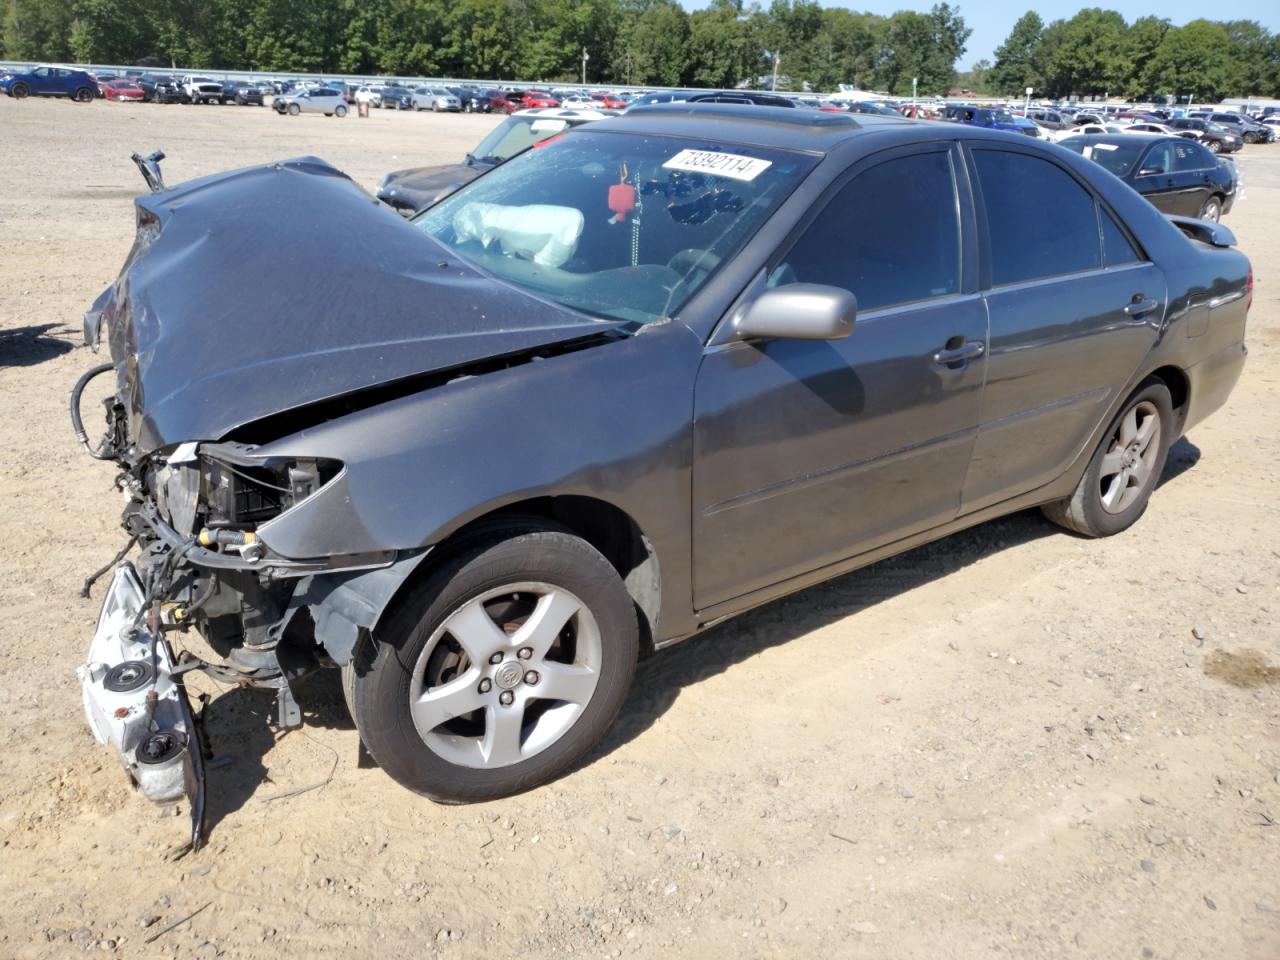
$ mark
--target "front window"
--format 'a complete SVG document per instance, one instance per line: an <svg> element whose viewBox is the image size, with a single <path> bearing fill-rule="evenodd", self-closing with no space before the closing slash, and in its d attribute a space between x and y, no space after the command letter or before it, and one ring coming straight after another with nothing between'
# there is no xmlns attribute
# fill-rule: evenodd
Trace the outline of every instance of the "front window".
<svg viewBox="0 0 1280 960"><path fill-rule="evenodd" d="M1006 111L1001 110L993 111L992 117L995 121L1000 123L1013 124L1015 121L1012 115Z"/></svg>
<svg viewBox="0 0 1280 960"><path fill-rule="evenodd" d="M416 224L459 257L524 290L598 317L648 323L674 313L746 242L818 162L815 157L778 150L676 138L591 132L580 132L509 162L435 205L416 219Z"/></svg>

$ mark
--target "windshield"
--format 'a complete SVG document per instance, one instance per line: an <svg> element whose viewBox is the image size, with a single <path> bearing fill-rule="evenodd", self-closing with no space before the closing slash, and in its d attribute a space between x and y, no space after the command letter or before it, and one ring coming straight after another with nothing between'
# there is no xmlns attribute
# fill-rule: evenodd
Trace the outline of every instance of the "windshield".
<svg viewBox="0 0 1280 960"><path fill-rule="evenodd" d="M1015 119L1009 112L1001 110L992 111L993 120L1000 123L1013 124L1015 123Z"/></svg>
<svg viewBox="0 0 1280 960"><path fill-rule="evenodd" d="M816 164L815 158L778 150L672 138L579 131L542 149L529 151L437 203L413 222L461 257L513 285L594 316L647 324L675 312L758 228Z"/></svg>
<svg viewBox="0 0 1280 960"><path fill-rule="evenodd" d="M535 144L565 131L570 126L566 120L557 118L512 117L493 130L471 153L476 160L491 163L501 163L523 152Z"/></svg>
<svg viewBox="0 0 1280 960"><path fill-rule="evenodd" d="M1093 160L1118 177L1123 177L1131 170L1142 152L1150 142L1144 138L1133 138L1133 142L1098 142L1087 138L1073 137L1061 142L1060 145Z"/></svg>

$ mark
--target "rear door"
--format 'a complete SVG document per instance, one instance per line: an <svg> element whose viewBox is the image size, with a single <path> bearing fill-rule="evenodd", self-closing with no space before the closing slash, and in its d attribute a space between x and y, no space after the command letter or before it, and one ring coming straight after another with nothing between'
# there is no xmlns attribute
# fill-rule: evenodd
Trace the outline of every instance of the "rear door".
<svg viewBox="0 0 1280 960"><path fill-rule="evenodd" d="M1047 155L991 143L966 150L973 166L983 255L982 269L990 324L990 341L981 421L963 494L962 512L970 512L1042 486L1064 473L1159 335L1166 297L1165 279L1110 210L1079 177Z"/></svg>
<svg viewBox="0 0 1280 960"><path fill-rule="evenodd" d="M694 603L701 610L950 520L955 516L981 408L987 317L978 291L971 196L956 146L942 142L878 155L856 165L827 194L828 199L768 266L768 284L819 283L850 289L859 301L853 335L838 341L779 340L735 342L707 348L694 393Z"/></svg>
<svg viewBox="0 0 1280 960"><path fill-rule="evenodd" d="M1190 140L1173 144L1175 185L1179 193L1180 212L1187 216L1198 217L1213 190L1210 164L1216 165L1217 161L1209 152L1197 143Z"/></svg>

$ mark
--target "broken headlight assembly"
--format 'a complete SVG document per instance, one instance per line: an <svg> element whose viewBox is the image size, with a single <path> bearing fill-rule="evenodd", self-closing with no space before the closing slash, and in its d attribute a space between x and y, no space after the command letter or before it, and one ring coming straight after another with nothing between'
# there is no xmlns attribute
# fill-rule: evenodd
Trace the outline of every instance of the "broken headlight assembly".
<svg viewBox="0 0 1280 960"><path fill-rule="evenodd" d="M334 478L343 469L340 461L321 458L264 458L253 455L252 448L230 443L183 445L171 453L153 472L153 492L160 515L182 536L196 536L203 547L242 547L254 540L249 535L258 525L276 517L307 499Z"/></svg>

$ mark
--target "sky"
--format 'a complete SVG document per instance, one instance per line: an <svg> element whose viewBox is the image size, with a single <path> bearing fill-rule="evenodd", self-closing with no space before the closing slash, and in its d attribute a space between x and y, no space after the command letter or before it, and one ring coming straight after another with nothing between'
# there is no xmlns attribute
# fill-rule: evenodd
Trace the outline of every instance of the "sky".
<svg viewBox="0 0 1280 960"><path fill-rule="evenodd" d="M1201 0L1162 0L1161 4L1147 3L1065 0L1042 0L1033 6L1030 2L993 3L988 0L948 0L958 7L967 24L973 31L964 54L956 66L963 71L982 58L994 61L994 51L1004 41L1018 17L1033 8L1046 23L1059 19L1068 19L1084 7L1095 6L1117 11L1130 23L1141 16L1156 15L1169 19L1176 27L1201 17L1224 21L1242 19L1256 20L1273 32L1280 31L1280 3L1275 0L1220 0L1209 6ZM832 0L818 0L824 6L844 6L855 10L887 15L903 8L926 13L935 0L921 2L901 2L897 0L853 0L837 3ZM683 0L684 6L690 11L707 6L706 0ZM761 5L767 7L769 0L761 0Z"/></svg>

